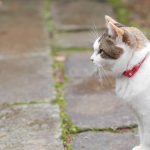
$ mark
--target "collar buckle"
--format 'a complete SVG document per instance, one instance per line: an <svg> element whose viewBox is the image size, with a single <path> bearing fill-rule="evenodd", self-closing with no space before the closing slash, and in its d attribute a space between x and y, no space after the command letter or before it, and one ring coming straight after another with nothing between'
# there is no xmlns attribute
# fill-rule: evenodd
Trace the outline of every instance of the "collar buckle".
<svg viewBox="0 0 150 150"><path fill-rule="evenodd" d="M135 65L134 67L133 65L133 68L129 70L124 71L123 75L129 78L132 78L130 77L134 76L135 73L139 70L140 66Z"/></svg>
<svg viewBox="0 0 150 150"><path fill-rule="evenodd" d="M130 69L123 72L123 75L129 78L133 77L138 71L139 70L141 66L144 62L147 57L147 55L146 55L141 62L136 65L135 65Z"/></svg>

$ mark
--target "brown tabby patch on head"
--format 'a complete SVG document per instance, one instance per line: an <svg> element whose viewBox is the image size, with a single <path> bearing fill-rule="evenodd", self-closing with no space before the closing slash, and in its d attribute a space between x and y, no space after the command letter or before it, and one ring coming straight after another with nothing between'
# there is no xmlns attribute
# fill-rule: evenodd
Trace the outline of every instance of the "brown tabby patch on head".
<svg viewBox="0 0 150 150"><path fill-rule="evenodd" d="M123 28L125 32L123 36L123 42L124 42L129 45L129 46L135 50L137 50L141 49L145 47L145 43L147 42L147 39L143 33L138 29L134 27L122 27L122 30Z"/></svg>
<svg viewBox="0 0 150 150"><path fill-rule="evenodd" d="M101 36L103 37L100 39L100 45L99 49L100 49L99 53L101 53L101 57L107 59L118 59L121 55L123 53L123 49L119 47L118 48L115 44L115 41L110 37L109 36L107 33L105 33Z"/></svg>

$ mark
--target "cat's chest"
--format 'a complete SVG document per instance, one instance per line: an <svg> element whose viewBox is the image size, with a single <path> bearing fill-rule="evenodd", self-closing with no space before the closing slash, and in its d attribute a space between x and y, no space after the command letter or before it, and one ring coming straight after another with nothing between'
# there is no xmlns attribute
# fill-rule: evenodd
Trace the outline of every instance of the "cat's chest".
<svg viewBox="0 0 150 150"><path fill-rule="evenodd" d="M125 77L124 78L116 80L116 86L115 90L117 95L121 98L125 99L126 100L130 100L135 97L135 96L140 95L141 92L144 92L145 89L143 87L140 80L136 79L129 79Z"/></svg>
<svg viewBox="0 0 150 150"><path fill-rule="evenodd" d="M131 84L128 80L124 79L120 80L116 80L116 86L115 91L118 97L125 99L126 99L130 98L131 94L132 92L133 94L133 88Z"/></svg>
<svg viewBox="0 0 150 150"><path fill-rule="evenodd" d="M143 100L143 98L150 99L150 95L149 91L150 87L150 81L149 74L150 76L150 71L148 68L147 70L143 68L143 70L141 70L136 74L132 77L131 78L123 77L116 80L116 87L115 89L116 93L119 97L124 99L128 101L129 100L131 100L138 97L138 98L142 98Z"/></svg>

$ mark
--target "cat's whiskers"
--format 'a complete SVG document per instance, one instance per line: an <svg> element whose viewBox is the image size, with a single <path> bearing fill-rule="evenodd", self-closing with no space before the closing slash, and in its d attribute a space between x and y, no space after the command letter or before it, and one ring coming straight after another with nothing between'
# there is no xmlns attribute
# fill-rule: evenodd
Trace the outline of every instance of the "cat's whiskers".
<svg viewBox="0 0 150 150"><path fill-rule="evenodd" d="M91 26L91 30L94 36L94 39L99 37L99 32L98 34L97 29L95 23L92 28Z"/></svg>
<svg viewBox="0 0 150 150"><path fill-rule="evenodd" d="M106 81L108 84L109 87L110 85L111 87L112 83L109 77L108 76L108 75L103 67L102 66L102 70L105 77Z"/></svg>
<svg viewBox="0 0 150 150"><path fill-rule="evenodd" d="M89 38L92 44L95 40L96 37L97 39L97 35L93 32L95 31L90 30L89 34L90 38Z"/></svg>
<svg viewBox="0 0 150 150"><path fill-rule="evenodd" d="M102 75L102 81L103 79L102 86L104 86L107 82L108 84L108 81L104 72L103 68L102 66L100 71L102 72L100 72Z"/></svg>
<svg viewBox="0 0 150 150"><path fill-rule="evenodd" d="M113 85L112 84L112 83L110 79L105 71L106 70L102 67L104 66L100 66L98 69L98 73L100 78L100 80L99 80L102 86L104 86L104 84L105 82L107 86ZM103 81L104 81L104 82L103 83Z"/></svg>
<svg viewBox="0 0 150 150"><path fill-rule="evenodd" d="M99 77L99 82L102 86L103 84L102 79L103 81L103 79L101 71L101 67L96 68L99 70L97 70Z"/></svg>
<svg viewBox="0 0 150 150"><path fill-rule="evenodd" d="M96 34L97 38L99 37L99 34L96 26L94 22L94 28L93 28Z"/></svg>

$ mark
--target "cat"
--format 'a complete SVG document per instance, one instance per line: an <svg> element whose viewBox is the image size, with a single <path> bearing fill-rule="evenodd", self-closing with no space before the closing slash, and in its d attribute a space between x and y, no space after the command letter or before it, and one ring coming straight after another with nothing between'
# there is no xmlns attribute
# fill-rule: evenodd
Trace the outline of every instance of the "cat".
<svg viewBox="0 0 150 150"><path fill-rule="evenodd" d="M122 24L118 22L112 18L106 15L105 17L106 25L106 29L104 33L99 37L95 41L93 45L94 51L90 59L98 68L100 68L106 65L110 68L116 79L115 88L116 95L121 98L124 102L126 102L131 109L137 119L139 131L140 142L139 146L134 147L132 150L150 150L150 55L150 43L146 36L138 29L135 27L129 27Z"/></svg>

